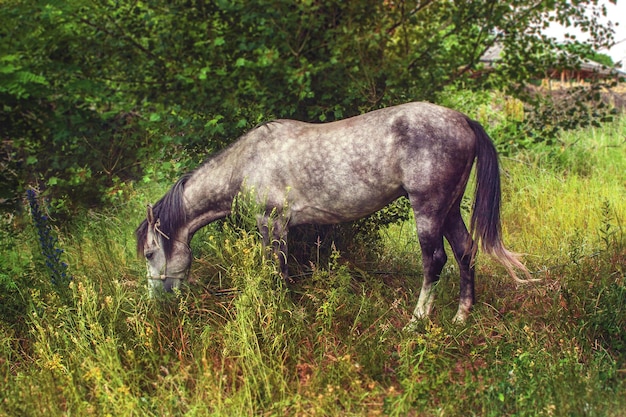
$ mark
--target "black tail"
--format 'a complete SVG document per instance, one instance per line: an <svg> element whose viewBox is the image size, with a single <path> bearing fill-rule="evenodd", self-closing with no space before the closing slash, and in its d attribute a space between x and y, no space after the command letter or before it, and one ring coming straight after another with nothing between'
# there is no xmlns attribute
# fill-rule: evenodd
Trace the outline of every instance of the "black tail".
<svg viewBox="0 0 626 417"><path fill-rule="evenodd" d="M522 271L526 276L528 281L536 281L531 278L527 268L518 260L518 255L506 249L503 244L501 234L500 206L501 198L500 176L497 152L491 140L483 128L478 122L468 119L469 124L476 136L476 170L477 174L475 198L470 227L470 231L476 242L472 252L476 254L476 245L480 244L484 252L489 254L498 260L515 280L521 282L527 282L518 277L514 270L516 268Z"/></svg>

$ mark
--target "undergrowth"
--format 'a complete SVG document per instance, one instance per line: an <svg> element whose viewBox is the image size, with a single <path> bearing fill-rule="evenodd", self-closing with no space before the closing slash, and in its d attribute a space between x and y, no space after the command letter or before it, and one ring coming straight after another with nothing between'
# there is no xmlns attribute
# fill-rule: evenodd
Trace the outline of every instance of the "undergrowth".
<svg viewBox="0 0 626 417"><path fill-rule="evenodd" d="M374 263L334 249L328 257L312 257L308 275L288 285L276 275L274 262L265 255L257 232L233 221L207 227L192 240L195 259L189 284L178 292L155 299L148 299L144 265L135 257L133 231L144 212L143 201L154 201L167 187L131 189L134 198L114 209L85 213L70 226L54 229L73 278L68 284L70 303L49 288L50 273L38 260L37 234L27 215L4 217L0 228L2 308L0 320L0 415L164 416L247 415L538 416L625 416L626 410L626 241L624 236L626 164L623 142L626 131L623 119L618 123L560 138L567 144L559 154L534 150L503 161L503 220L505 241L511 249L525 254L524 260L541 283L517 286L498 264L481 255L477 265L477 304L466 326L450 323L458 302L458 268L450 261L442 274L432 319L418 323L416 332L402 331L416 302L421 282L419 247L411 220L385 227L373 252Z"/></svg>

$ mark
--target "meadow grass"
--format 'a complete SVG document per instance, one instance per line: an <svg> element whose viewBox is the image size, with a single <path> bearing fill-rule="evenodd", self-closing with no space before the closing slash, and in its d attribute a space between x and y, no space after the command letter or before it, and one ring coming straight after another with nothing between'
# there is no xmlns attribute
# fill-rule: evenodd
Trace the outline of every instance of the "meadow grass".
<svg viewBox="0 0 626 417"><path fill-rule="evenodd" d="M336 250L327 258L312 259L310 275L287 287L278 277L273 263L265 258L257 232L240 228L237 222L212 225L200 232L192 242L195 258L189 285L175 294L148 299L143 261L136 259L133 231L144 215L144 202L155 201L168 187L167 183L136 188L133 196L113 209L89 212L64 229L56 230L72 276L69 301L60 298L41 263L36 233L25 217L5 217L0 238L3 272L13 280L0 280L3 286L0 349L0 415L167 416L295 415L488 416L626 416L626 241L624 235L626 212L626 118L612 124L563 136L561 149L538 149L503 161L503 216L505 244L524 255L525 262L541 283L516 285L497 263L482 255L477 264L477 304L466 326L451 324L458 300L458 267L449 261L438 287L433 317L418 324L416 333L402 331L415 305L421 283L421 264L414 224L410 221L386 227L367 261Z"/></svg>

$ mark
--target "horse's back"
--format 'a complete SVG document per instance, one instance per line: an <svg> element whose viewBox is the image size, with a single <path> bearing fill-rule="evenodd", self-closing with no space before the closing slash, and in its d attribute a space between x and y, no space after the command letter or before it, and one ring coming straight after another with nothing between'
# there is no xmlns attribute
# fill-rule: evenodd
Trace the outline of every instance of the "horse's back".
<svg viewBox="0 0 626 417"><path fill-rule="evenodd" d="M281 119L266 123L258 128L264 140L274 140L280 144L280 148L287 151L314 146L329 149L348 149L352 146L362 146L369 147L391 146L396 150L423 147L426 142L437 143L451 148L473 146L472 132L465 115L457 111L427 102L414 102L376 110L349 118L327 123L310 123L286 119Z"/></svg>
<svg viewBox="0 0 626 417"><path fill-rule="evenodd" d="M288 202L292 207L292 211L303 218L302 222L336 222L356 219L379 209L397 197L412 192L425 191L442 186L458 189L456 182L470 168L474 157L475 138L464 115L453 110L427 103L410 103L382 109L335 122L315 124L283 119L270 122L256 128L241 139L242 143L238 155L242 179L272 205Z"/></svg>

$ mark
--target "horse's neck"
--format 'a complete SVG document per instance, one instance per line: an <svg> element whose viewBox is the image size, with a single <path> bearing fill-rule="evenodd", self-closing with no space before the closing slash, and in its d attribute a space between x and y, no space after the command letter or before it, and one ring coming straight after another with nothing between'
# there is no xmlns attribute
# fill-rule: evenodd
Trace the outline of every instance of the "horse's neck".
<svg viewBox="0 0 626 417"><path fill-rule="evenodd" d="M225 217L231 213L232 201L237 191L237 183L233 179L233 168L230 164L218 161L209 161L197 169L187 182L184 191L184 198L188 221L187 227L190 236L200 228L214 221Z"/></svg>

